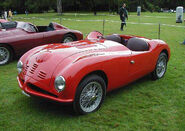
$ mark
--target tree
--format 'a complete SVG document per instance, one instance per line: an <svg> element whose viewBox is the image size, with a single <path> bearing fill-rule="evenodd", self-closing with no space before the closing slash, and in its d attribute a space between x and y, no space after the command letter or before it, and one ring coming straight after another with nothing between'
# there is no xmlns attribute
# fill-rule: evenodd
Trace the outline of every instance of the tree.
<svg viewBox="0 0 185 131"><path fill-rule="evenodd" d="M92 6L94 14L95 16L97 14L96 9L96 1L94 0L92 0Z"/></svg>
<svg viewBox="0 0 185 131"><path fill-rule="evenodd" d="M184 6L185 4L185 0L0 0L0 11L12 9L14 12L15 10L19 13L24 13L26 9L29 13L39 13L44 12L50 10L54 10L60 14L65 11L92 11L96 16L97 11L105 11L116 12L124 2L125 3L127 4L127 10L130 12L134 11L135 12L136 12L137 6L141 6L143 11L157 11L161 9L159 8L174 9L178 6Z"/></svg>
<svg viewBox="0 0 185 131"><path fill-rule="evenodd" d="M57 0L57 11L60 16L62 13L62 0Z"/></svg>

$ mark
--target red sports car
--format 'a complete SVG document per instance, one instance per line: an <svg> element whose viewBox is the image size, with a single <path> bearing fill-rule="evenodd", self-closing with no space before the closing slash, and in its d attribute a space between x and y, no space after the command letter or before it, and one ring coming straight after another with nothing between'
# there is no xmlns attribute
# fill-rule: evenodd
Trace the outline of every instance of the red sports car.
<svg viewBox="0 0 185 131"><path fill-rule="evenodd" d="M85 40L62 44L53 44L37 47L29 51L21 57L17 65L18 73L19 73L17 79L22 92L27 95L43 97L44 98L63 103L72 103L75 111L80 114L87 114L96 111L101 105L106 95L106 92L116 89L136 80L150 73L152 74L153 79L158 79L163 77L167 68L167 63L170 57L170 50L167 44L161 40L154 40L140 37L125 35L119 35L115 34L104 37L100 32L91 32Z"/></svg>
<svg viewBox="0 0 185 131"><path fill-rule="evenodd" d="M13 57L18 57L22 55L26 52L34 47L46 44L53 43L64 43L83 39L83 36L81 32L75 30L71 30L63 26L56 23L50 23L49 26L36 26L30 23L22 22L5 22L0 24L1 25L0 32L0 65L2 65L6 64L11 61Z"/></svg>

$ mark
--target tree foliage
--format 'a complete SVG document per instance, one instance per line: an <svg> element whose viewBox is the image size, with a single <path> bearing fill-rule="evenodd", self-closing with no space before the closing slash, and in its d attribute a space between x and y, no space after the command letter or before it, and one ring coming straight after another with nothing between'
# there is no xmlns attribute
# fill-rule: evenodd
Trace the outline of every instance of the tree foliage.
<svg viewBox="0 0 185 131"><path fill-rule="evenodd" d="M120 8L123 3L123 2L127 4L127 7L129 11L136 11L136 7L139 6L141 6L143 11L157 11L161 9L159 8L174 9L178 6L185 6L185 0L61 0L62 2L62 11L66 12L69 11L73 11L77 12L82 11L92 11L95 13L98 11L105 11L116 12ZM26 10L29 12L42 12L52 10L57 11L57 0L0 0L0 10L6 10L10 9L15 10L20 13L22 13Z"/></svg>

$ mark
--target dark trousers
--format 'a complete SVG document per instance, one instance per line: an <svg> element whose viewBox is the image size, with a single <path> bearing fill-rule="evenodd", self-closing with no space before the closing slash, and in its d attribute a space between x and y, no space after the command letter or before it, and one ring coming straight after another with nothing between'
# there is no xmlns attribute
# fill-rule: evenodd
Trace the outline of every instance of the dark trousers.
<svg viewBox="0 0 185 131"><path fill-rule="evenodd" d="M120 17L121 21L121 28L119 29L123 30L124 24L126 27L126 24L125 17Z"/></svg>

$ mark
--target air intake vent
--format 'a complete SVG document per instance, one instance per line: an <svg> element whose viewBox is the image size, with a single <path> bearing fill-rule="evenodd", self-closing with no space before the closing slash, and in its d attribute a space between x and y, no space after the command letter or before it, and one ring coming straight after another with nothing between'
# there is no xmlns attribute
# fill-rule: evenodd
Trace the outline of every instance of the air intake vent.
<svg viewBox="0 0 185 131"><path fill-rule="evenodd" d="M23 74L25 75L29 67L27 64L24 68Z"/></svg>
<svg viewBox="0 0 185 131"><path fill-rule="evenodd" d="M41 71L38 73L38 77L42 79L46 79L45 78L47 74L45 72Z"/></svg>
<svg viewBox="0 0 185 131"><path fill-rule="evenodd" d="M58 96L55 95L40 88L30 83L27 83L28 88L29 88L34 91L37 92L50 96L57 98Z"/></svg>
<svg viewBox="0 0 185 131"><path fill-rule="evenodd" d="M32 74L34 74L34 71L37 69L38 65L37 64L33 64L33 65L29 72Z"/></svg>

